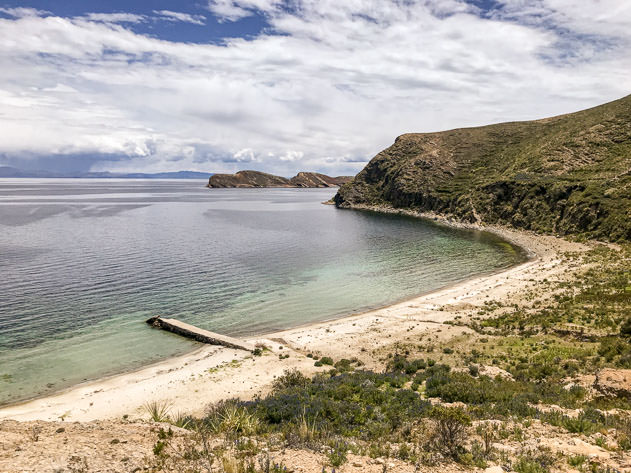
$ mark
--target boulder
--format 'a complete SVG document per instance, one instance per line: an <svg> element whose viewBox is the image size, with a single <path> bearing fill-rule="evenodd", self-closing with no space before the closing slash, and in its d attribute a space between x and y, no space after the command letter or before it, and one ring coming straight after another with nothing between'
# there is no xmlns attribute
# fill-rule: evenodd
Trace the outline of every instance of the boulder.
<svg viewBox="0 0 631 473"><path fill-rule="evenodd" d="M624 397L631 398L631 369L616 369L606 368L599 371L594 382L594 388L605 396L612 397Z"/></svg>

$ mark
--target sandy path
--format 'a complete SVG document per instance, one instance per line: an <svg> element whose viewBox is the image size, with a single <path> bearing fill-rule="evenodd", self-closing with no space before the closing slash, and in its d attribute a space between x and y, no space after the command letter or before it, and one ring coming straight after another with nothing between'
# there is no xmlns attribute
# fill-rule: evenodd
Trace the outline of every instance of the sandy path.
<svg viewBox="0 0 631 473"><path fill-rule="evenodd" d="M150 366L137 371L83 384L51 396L0 409L0 419L84 421L121 418L126 415L132 418L145 416L142 406L146 401L169 400L174 411L183 411L200 414L208 403L231 397L249 398L266 390L276 376L281 375L286 368L297 368L307 375L326 368L316 368L307 353L325 354L335 359L357 357L369 364L375 359L369 355L372 351L401 342L418 342L420 334L454 318L462 309L482 305L485 301L519 297L534 280L562 278L571 268L560 258L564 251L584 251L587 246L548 236L542 236L495 227L485 227L524 248L536 256L528 262L497 274L479 277L391 306L336 320L292 329L248 340L255 343L263 343L271 349L258 358L245 352L205 345L195 352ZM279 354L290 354L289 358L280 359ZM448 332L453 327L443 326Z"/></svg>

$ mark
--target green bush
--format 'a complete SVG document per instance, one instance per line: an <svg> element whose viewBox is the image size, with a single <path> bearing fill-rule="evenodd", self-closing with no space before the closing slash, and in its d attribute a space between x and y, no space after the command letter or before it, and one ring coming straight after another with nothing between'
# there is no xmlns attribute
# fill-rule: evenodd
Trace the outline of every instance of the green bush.
<svg viewBox="0 0 631 473"><path fill-rule="evenodd" d="M547 473L550 471L550 467L554 465L556 459L549 452L543 451L539 451L535 452L528 452L520 456L517 461L513 466L513 470L518 473Z"/></svg>
<svg viewBox="0 0 631 473"><path fill-rule="evenodd" d="M588 434L594 431L596 426L593 422L588 419L583 415L579 415L578 417L574 418L566 416L563 419L561 423L566 430L571 433L579 433Z"/></svg>
<svg viewBox="0 0 631 473"><path fill-rule="evenodd" d="M396 355L388 361L386 369L390 372L399 372L404 373L410 375L415 373L426 368L427 364L424 359L408 360L405 356L401 355Z"/></svg>
<svg viewBox="0 0 631 473"><path fill-rule="evenodd" d="M286 369L283 374L273 382L272 387L273 391L277 391L292 387L305 387L312 381L301 373L301 372L294 368L295 369Z"/></svg>
<svg viewBox="0 0 631 473"><path fill-rule="evenodd" d="M521 456L513 467L514 471L518 473L549 473L550 470L546 467L535 461Z"/></svg>
<svg viewBox="0 0 631 473"><path fill-rule="evenodd" d="M224 433L229 436L248 435L256 434L259 430L260 426L260 419L252 412L240 401L235 399L222 401L209 407L203 423L213 431Z"/></svg>
<svg viewBox="0 0 631 473"><path fill-rule="evenodd" d="M528 382L511 380L500 377L491 378L487 376L474 377L467 373L461 372L451 372L440 365L435 365L436 370L428 369L425 374L431 373L426 382L426 394L430 397L436 397L445 402L461 402L474 406L482 406L485 417L495 415L514 415L525 416L532 415L535 411L528 405L543 402L550 404L559 404L566 407L575 407L581 404L586 395L586 391L578 386L568 390L557 384ZM417 375L414 382L419 382L421 378Z"/></svg>
<svg viewBox="0 0 631 473"><path fill-rule="evenodd" d="M377 439L400 430L405 424L427 416L431 405L420 397L418 393L408 389L393 388L392 384L406 375L394 373L379 374L363 371L356 371L331 377L324 375L316 375L307 386L290 386L272 391L267 397L241 404L266 424L268 429L275 430L299 425L302 418L315 419L315 428L333 435L354 436L365 439Z"/></svg>
<svg viewBox="0 0 631 473"><path fill-rule="evenodd" d="M348 372L353 370L352 361L347 359L343 359L338 361L334 364L334 366L338 372L342 373L344 372Z"/></svg>
<svg viewBox="0 0 631 473"><path fill-rule="evenodd" d="M329 462L331 466L335 467L339 467L347 461L347 452L349 448L348 444L343 441L339 439L329 445L329 449L327 453L327 457Z"/></svg>
<svg viewBox="0 0 631 473"><path fill-rule="evenodd" d="M471 424L471 419L462 409L458 408L439 406L435 406L430 413L431 418L436 422L436 428L433 441L436 449L449 456L456 459L464 452L464 444L468 437L467 432L468 428Z"/></svg>
<svg viewBox="0 0 631 473"><path fill-rule="evenodd" d="M320 361L322 365L326 365L333 366L334 364L334 362L332 358L327 356L323 356L325 357L320 358L319 362Z"/></svg>

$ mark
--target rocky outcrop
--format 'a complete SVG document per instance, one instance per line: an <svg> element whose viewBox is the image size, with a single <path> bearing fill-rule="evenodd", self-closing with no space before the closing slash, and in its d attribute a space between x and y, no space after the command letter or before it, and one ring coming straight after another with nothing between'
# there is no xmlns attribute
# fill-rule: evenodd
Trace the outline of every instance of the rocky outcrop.
<svg viewBox="0 0 631 473"><path fill-rule="evenodd" d="M258 171L240 171L235 174L215 174L210 177L208 187L215 188L251 188L274 187L295 187L290 184L289 179Z"/></svg>
<svg viewBox="0 0 631 473"><path fill-rule="evenodd" d="M345 176L333 177L318 173L310 172L301 172L290 179L262 172L245 170L247 171L240 171L235 174L216 174L210 177L208 187L215 188L293 188L316 188L337 187L344 183L348 182L353 178L350 176Z"/></svg>
<svg viewBox="0 0 631 473"><path fill-rule="evenodd" d="M585 111L537 121L506 123L481 127L422 134L408 134L398 137L393 145L375 156L353 181L341 187L334 199L337 207L376 206L412 209L416 211L437 213L474 223L497 223L540 232L560 234L580 234L587 237L611 240L631 240L631 96Z"/></svg>
<svg viewBox="0 0 631 473"><path fill-rule="evenodd" d="M606 368L599 371L594 382L594 388L602 394L609 397L625 397L631 399L631 369L616 369Z"/></svg>

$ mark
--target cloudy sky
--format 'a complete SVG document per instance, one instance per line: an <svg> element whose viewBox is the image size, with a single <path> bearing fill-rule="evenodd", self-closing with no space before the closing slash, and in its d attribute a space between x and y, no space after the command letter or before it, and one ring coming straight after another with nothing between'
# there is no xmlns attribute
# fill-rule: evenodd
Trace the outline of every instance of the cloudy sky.
<svg viewBox="0 0 631 473"><path fill-rule="evenodd" d="M404 132L433 131L510 120L534 119L590 107L631 93L631 3L627 0L63 0L0 1L0 163L28 169L68 170L155 171L192 170L216 172L256 169L290 176L298 170L315 170L331 174L356 173L375 154Z"/></svg>

